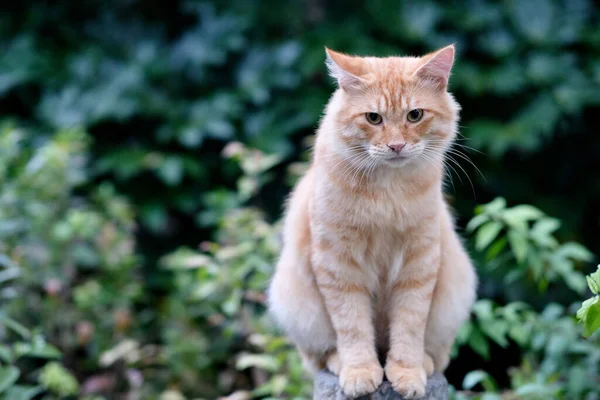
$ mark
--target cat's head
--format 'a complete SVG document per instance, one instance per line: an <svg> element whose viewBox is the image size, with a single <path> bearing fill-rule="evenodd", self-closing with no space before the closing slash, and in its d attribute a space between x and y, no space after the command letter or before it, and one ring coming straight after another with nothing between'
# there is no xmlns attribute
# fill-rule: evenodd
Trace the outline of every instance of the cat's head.
<svg viewBox="0 0 600 400"><path fill-rule="evenodd" d="M327 49L327 65L332 76L338 80L339 91L334 98L337 104L329 111L334 113L335 133L339 142L351 153L366 152L371 160L397 168L416 161L425 162L439 159L456 135L459 106L447 91L448 81L453 63L455 50L452 45L422 57L389 57L385 58L349 56Z"/></svg>

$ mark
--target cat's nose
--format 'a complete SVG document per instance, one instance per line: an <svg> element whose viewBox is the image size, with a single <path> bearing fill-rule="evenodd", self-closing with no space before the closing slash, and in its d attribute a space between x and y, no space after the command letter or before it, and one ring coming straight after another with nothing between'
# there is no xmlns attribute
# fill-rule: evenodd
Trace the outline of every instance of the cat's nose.
<svg viewBox="0 0 600 400"><path fill-rule="evenodd" d="M393 151L397 153L398 153L406 146L406 142L392 142L386 145Z"/></svg>

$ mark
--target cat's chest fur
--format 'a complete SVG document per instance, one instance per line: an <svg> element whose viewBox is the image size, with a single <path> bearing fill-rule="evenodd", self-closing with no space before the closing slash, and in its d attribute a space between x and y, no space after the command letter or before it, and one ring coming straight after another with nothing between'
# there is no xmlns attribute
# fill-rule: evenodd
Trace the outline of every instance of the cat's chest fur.
<svg viewBox="0 0 600 400"><path fill-rule="evenodd" d="M423 192L419 198L414 198L414 193L401 187L397 183L376 188L372 191L361 193L352 196L330 187L323 199L329 205L327 219L334 218L337 226L345 227L350 232L361 232L351 237L351 244L343 247L349 251L360 266L360 276L354 278L365 283L372 293L382 292L388 282L394 282L402 270L406 245L412 239L409 233L412 228L426 220L437 210L436 203L438 199L434 188L428 192Z"/></svg>
<svg viewBox="0 0 600 400"><path fill-rule="evenodd" d="M436 210L441 197L441 190L435 185L430 185L426 187L420 187L411 182L385 182L385 181L356 193L329 188L326 195L330 198L328 202L339 218L350 224L365 227L375 235L382 234L387 236L392 235L400 235L431 215Z"/></svg>

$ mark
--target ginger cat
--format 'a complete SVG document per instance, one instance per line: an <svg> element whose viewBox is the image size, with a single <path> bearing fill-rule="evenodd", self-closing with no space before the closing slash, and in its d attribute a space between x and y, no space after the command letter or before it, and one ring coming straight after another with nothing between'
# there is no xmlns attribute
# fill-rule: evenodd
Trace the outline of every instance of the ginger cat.
<svg viewBox="0 0 600 400"><path fill-rule="evenodd" d="M435 371L443 371L448 364L450 350L459 326L468 318L475 295L477 279L471 262L454 230L453 219L443 196L444 156L456 135L459 106L446 88L454 58L454 46L449 46L423 57L353 57L326 49L328 69L339 85L329 102L319 128L311 167L295 188L289 202L284 222L284 246L268 292L270 312L299 349L305 363L314 370L326 367L339 376L340 385L347 396L355 397L375 391L386 375L396 391L409 399L424 396L427 377Z"/></svg>

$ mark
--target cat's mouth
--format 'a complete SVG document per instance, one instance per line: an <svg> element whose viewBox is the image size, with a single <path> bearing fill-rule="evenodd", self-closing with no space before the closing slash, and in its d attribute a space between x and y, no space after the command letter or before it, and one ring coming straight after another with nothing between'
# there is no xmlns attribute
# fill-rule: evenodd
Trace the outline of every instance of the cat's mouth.
<svg viewBox="0 0 600 400"><path fill-rule="evenodd" d="M405 164L409 161L410 157L410 156L403 154L398 154L386 158L386 159L383 161L389 165L396 166L400 166Z"/></svg>

